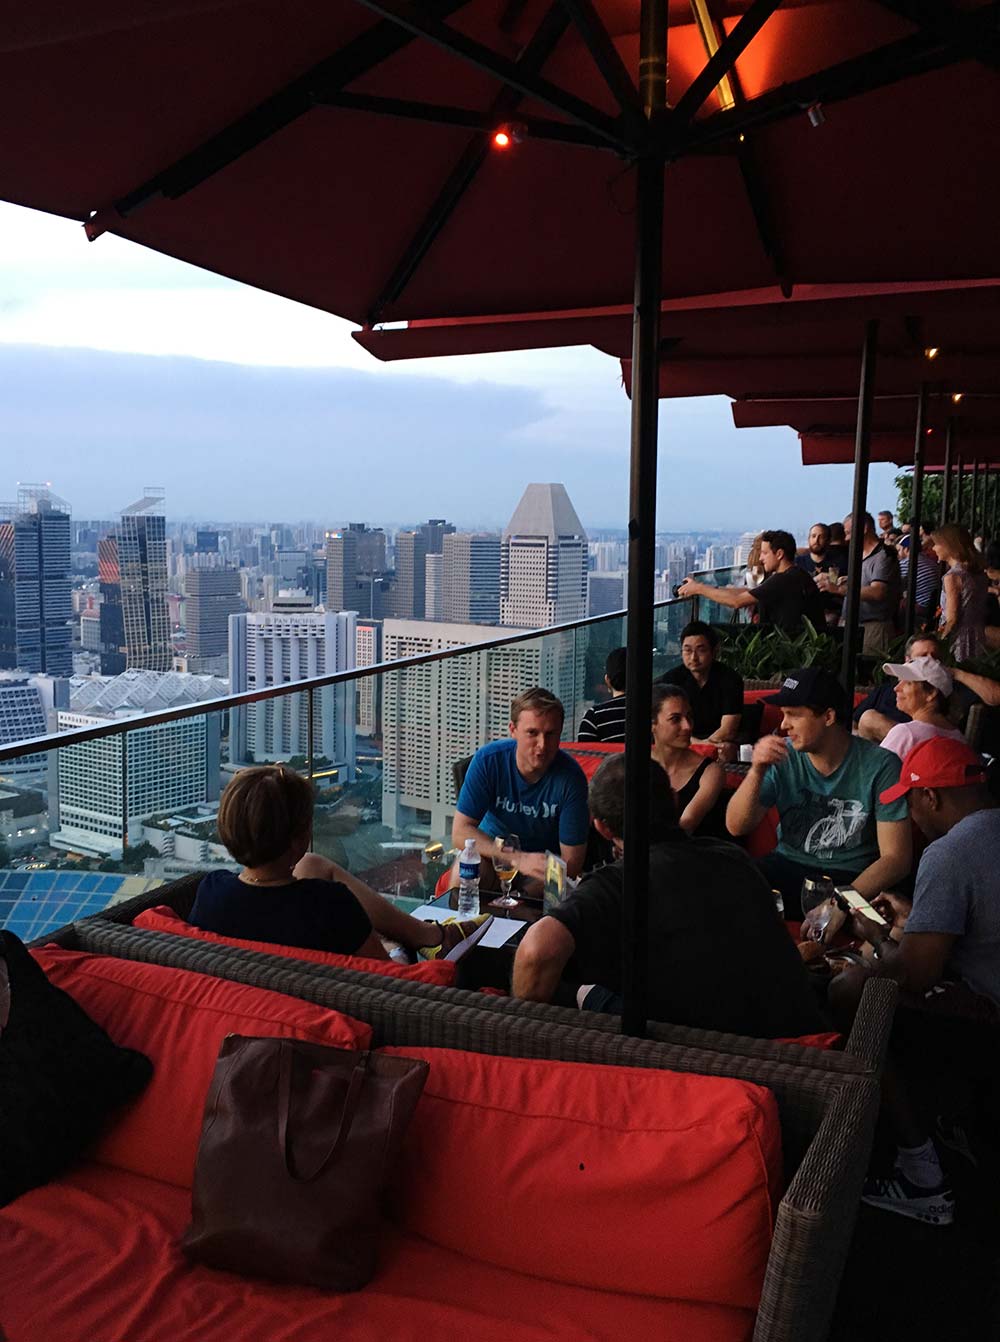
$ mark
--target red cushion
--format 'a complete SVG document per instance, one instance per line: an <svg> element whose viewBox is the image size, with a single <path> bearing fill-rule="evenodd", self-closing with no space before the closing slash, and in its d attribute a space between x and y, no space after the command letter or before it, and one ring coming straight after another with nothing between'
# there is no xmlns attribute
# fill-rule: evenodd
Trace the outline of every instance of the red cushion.
<svg viewBox="0 0 1000 1342"><path fill-rule="evenodd" d="M346 1049L368 1047L371 1028L339 1012L275 992L182 970L48 947L34 953L51 981L64 990L120 1044L143 1051L154 1064L152 1083L105 1135L95 1151L96 1159L110 1165L189 1189L201 1132L205 1099L222 1039L228 1034L293 1037Z"/></svg>
<svg viewBox="0 0 1000 1342"><path fill-rule="evenodd" d="M838 1048L842 1040L842 1035L837 1032L824 1032L805 1036L777 1039L773 1042L796 1044L801 1046L818 1048L824 1050L832 1050Z"/></svg>
<svg viewBox="0 0 1000 1342"><path fill-rule="evenodd" d="M124 1342L221 1342L368 1342L381 1337L397 1342L438 1342L442 1339L474 1339L478 1342L646 1342L749 1342L755 1321L752 1311L583 1289L515 1275L386 1227L380 1245L380 1267L373 1281L362 1291L346 1294L270 1284L186 1263L176 1243L190 1217L189 1195L180 1189L99 1166L81 1166L61 1182L32 1192L0 1211L0 1297L4 1327L10 1342ZM600 1225L590 1227L594 1240L601 1238Z"/></svg>
<svg viewBox="0 0 1000 1342"><path fill-rule="evenodd" d="M347 968L362 972L379 974L449 987L455 984L457 967L453 962L433 960L410 966L399 965L392 961L369 958L227 937L200 929L187 922L168 906L156 906L137 915L133 921L133 926L181 935L208 942L321 964Z"/></svg>
<svg viewBox="0 0 1000 1342"><path fill-rule="evenodd" d="M760 1296L781 1177L780 1127L774 1097L764 1088L742 1081L644 1069L497 1057L440 1049L390 1048L389 1054L427 1059L431 1071L407 1136L395 1187L405 1191L394 1212L405 1230L458 1253L470 1250L500 1268L601 1289L754 1308ZM484 1179L496 1192L484 1216Z"/></svg>

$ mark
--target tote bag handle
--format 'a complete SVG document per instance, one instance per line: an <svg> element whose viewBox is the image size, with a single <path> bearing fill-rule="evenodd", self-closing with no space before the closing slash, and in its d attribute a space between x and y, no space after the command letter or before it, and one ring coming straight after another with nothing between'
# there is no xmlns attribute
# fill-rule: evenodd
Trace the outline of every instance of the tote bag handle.
<svg viewBox="0 0 1000 1342"><path fill-rule="evenodd" d="M366 1075L369 1055L365 1052L360 1054L352 1072L337 1131L331 1146L316 1168L307 1173L295 1171L288 1130L292 1096L292 1077L295 1055L294 1044L290 1041L281 1041L279 1067L278 1119L278 1140L286 1170L290 1177L300 1182L310 1182L318 1177L332 1161L349 1135Z"/></svg>

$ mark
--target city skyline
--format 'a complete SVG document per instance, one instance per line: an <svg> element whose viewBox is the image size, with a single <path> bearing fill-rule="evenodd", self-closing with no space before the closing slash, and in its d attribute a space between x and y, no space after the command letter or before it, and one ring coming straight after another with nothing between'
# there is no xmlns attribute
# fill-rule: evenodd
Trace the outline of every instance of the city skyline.
<svg viewBox="0 0 1000 1342"><path fill-rule="evenodd" d="M5 388L0 424L13 478L58 479L80 515L102 516L124 505L120 481L144 476L166 486L176 516L207 519L231 521L263 512L300 515L307 507L325 524L368 515L393 526L446 511L464 531L503 526L528 480L563 480L588 531L627 525L629 411L617 362L587 347L380 364L351 340L349 323L170 260L108 235L90 247L77 223L0 205L0 372ZM662 403L658 528L664 531L759 525L801 530L830 511L849 511L851 467L802 467L792 430L734 430L725 397ZM870 497L874 508L895 505L894 467L872 467Z"/></svg>

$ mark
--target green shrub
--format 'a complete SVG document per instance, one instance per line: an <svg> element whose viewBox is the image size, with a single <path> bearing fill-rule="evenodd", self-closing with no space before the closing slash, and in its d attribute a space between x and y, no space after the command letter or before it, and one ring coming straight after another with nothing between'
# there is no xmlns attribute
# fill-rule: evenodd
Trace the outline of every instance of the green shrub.
<svg viewBox="0 0 1000 1342"><path fill-rule="evenodd" d="M721 657L724 662L738 672L744 680L767 680L782 676L795 668L817 666L837 674L840 669L842 652L840 641L828 633L817 631L808 620L803 620L803 630L794 636L775 626L725 626L719 630L722 641Z"/></svg>

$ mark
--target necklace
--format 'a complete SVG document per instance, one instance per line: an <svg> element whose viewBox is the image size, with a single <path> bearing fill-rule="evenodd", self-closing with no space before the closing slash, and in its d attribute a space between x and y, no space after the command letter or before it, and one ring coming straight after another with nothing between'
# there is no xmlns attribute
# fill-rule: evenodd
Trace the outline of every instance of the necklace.
<svg viewBox="0 0 1000 1342"><path fill-rule="evenodd" d="M241 880L252 884L264 886L273 885L282 885L290 883L294 878L290 872L287 876L281 877L264 879L252 876L245 872L241 872L237 878Z"/></svg>

